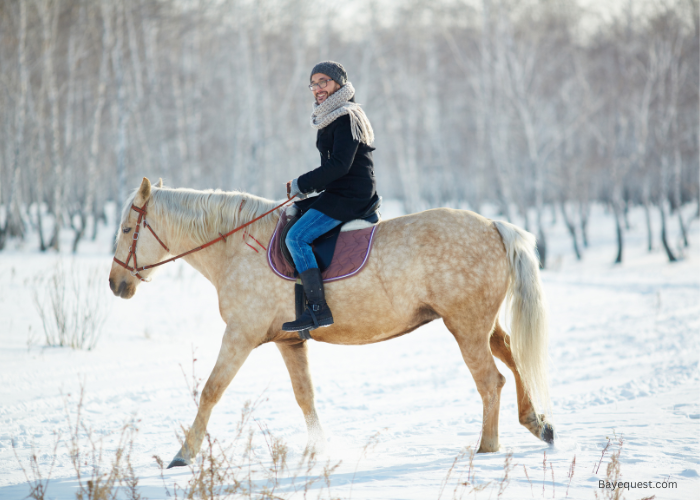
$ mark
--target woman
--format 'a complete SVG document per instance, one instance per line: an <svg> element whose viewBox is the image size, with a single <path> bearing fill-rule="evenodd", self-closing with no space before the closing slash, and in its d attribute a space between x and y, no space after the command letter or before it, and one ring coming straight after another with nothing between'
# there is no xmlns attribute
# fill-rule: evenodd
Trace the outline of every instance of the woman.
<svg viewBox="0 0 700 500"><path fill-rule="evenodd" d="M312 127L318 130L316 144L321 156L321 166L287 183L288 197L316 192L321 194L303 202L304 214L288 233L285 241L292 257L302 282L308 304L302 316L295 321L284 323L282 328L286 331L298 331L333 325L332 313L326 303L321 275L310 245L314 240L340 224L363 216L378 199L372 157L374 134L370 123L361 107L354 100L354 88L347 78L347 74L341 63L326 61L317 64L311 72L309 89L313 92L315 100L311 121Z"/></svg>

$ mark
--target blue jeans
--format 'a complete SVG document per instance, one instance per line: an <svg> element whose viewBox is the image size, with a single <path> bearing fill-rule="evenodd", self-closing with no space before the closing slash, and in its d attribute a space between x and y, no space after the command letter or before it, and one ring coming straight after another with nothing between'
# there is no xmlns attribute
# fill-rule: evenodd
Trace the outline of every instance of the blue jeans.
<svg viewBox="0 0 700 500"><path fill-rule="evenodd" d="M312 250L311 245L314 240L342 223L342 222L332 218L314 209L310 209L295 223L287 234L285 241L299 274L311 268L318 268L317 262Z"/></svg>

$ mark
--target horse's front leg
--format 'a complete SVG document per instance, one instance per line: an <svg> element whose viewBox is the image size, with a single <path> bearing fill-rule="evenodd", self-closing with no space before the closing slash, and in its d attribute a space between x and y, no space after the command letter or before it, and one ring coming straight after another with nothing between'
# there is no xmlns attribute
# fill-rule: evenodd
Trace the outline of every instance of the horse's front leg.
<svg viewBox="0 0 700 500"><path fill-rule="evenodd" d="M206 432L206 428L213 408L221 398L224 392L256 344L252 343L236 328L229 324L226 330L215 366L210 375L202 391L196 417L185 438L183 445L167 468L189 465L199 451Z"/></svg>
<svg viewBox="0 0 700 500"><path fill-rule="evenodd" d="M303 412L307 427L308 436L307 443L308 450L318 453L323 453L325 446L325 436L316 411L314 389L308 365L308 349L306 341L296 343L276 343L288 370L297 402Z"/></svg>

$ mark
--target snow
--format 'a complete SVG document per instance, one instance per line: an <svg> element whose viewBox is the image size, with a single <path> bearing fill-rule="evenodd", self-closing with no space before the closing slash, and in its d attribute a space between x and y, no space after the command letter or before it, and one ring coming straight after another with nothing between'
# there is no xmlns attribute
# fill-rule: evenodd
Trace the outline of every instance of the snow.
<svg viewBox="0 0 700 500"><path fill-rule="evenodd" d="M507 381L502 393L500 423L501 452L473 456L473 484L485 487L477 493L455 483L460 473L466 478L469 456L459 461L440 498L496 498L509 452L514 465L501 498L558 498L593 499L606 493L597 487L622 436L620 455L621 481L677 482L677 489L625 489L625 498L696 499L700 490L700 380L698 366L700 319L700 232L697 218L690 226L691 243L680 263L669 264L657 240L655 251L647 252L643 212L631 209L623 265L612 266L615 251L613 219L595 206L590 221L590 244L581 262L576 261L562 220L548 227L550 268L541 274L551 311L550 347L554 419L559 439L552 449L519 425L512 373L497 361ZM153 454L168 462L179 448L180 427L190 425L197 411L189 389L194 364L195 378L205 380L215 361L223 329L213 287L184 262L169 264L130 301L113 298L105 283L111 261L109 233L105 228L97 242L84 242L78 256L39 253L32 238L0 253L0 499L22 499L30 492L11 443L26 470L33 449L45 474L51 464L57 431L61 435L46 498L74 498L78 482L69 457L67 411L74 415L83 388L82 422L108 455L116 449L122 426L133 419L138 427L132 457L141 495L150 499L167 498ZM341 498L404 499L438 498L446 475L464 446L477 446L482 418L481 400L453 339L440 320L398 339L370 346L352 347L309 343L319 414L329 439L321 462L342 463L330 476L332 496ZM298 461L306 442L306 428L279 352L272 344L255 349L214 411L207 430L222 443L231 443L245 401L259 401L254 412L254 450L257 456L267 456L261 426L290 445L290 463ZM104 276L107 320L95 350L89 351L43 347L43 329L33 301L33 292L59 261L68 272L85 273L94 268ZM185 484L192 475L187 468L165 471L166 485ZM398 204L385 204L385 217L396 212ZM569 486L568 470L574 457L577 463ZM314 498L321 493L322 483L312 487ZM676 226L669 231L676 250ZM612 444L600 458L609 437Z"/></svg>

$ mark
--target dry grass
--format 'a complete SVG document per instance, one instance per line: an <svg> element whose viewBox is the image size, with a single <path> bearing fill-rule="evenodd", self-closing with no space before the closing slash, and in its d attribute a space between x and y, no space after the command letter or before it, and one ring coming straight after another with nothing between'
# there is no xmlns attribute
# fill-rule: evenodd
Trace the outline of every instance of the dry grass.
<svg viewBox="0 0 700 500"><path fill-rule="evenodd" d="M34 500L44 500L51 476L55 465L59 440L61 438L57 433L55 443L53 450L51 463L48 472L43 473L39 464L36 449L32 445L32 451L29 460L29 472L27 470L17 454L16 445L13 438L12 445L14 455L20 466L29 486L30 490L26 498L30 498Z"/></svg>
<svg viewBox="0 0 700 500"><path fill-rule="evenodd" d="M485 482L479 482L476 476L474 464L475 452L472 447L464 447L455 458L440 486L438 500L442 500L448 485L453 483L452 500L467 498L517 498L506 492L511 480L512 474L520 465L513 462L513 456L510 451L505 454L502 479ZM605 483L620 484L622 479L620 457L623 449L624 439L613 432L613 438L606 437L606 442L599 460L594 464L592 473L596 474L600 470L607 455L610 459L605 466ZM576 454L571 461L566 474L567 480L565 490L556 488L555 469L554 465L544 450L542 462L542 490L537 496L543 498L568 498L577 463ZM625 489L621 487L612 488L594 489L590 492L590 497L600 500L624 500ZM522 465L524 475L530 485L531 497L535 499L534 486L526 466ZM656 496L649 496L640 500L652 500Z"/></svg>
<svg viewBox="0 0 700 500"><path fill-rule="evenodd" d="M78 486L76 493L76 500L110 500L115 498L120 488L125 492L127 500L142 500L138 490L138 478L135 476L131 462L134 438L138 431L133 420L126 423L122 426L116 450L109 461L105 455L102 440L95 438L92 429L87 427L82 421L82 411L85 391L81 388L79 399L75 411L71 412L67 399L64 399L66 417L70 434L67 444L70 460L77 478ZM123 494L119 497L124 498Z"/></svg>
<svg viewBox="0 0 700 500"><path fill-rule="evenodd" d="M203 447L196 462L189 466L190 476L184 485L173 482L170 486L164 472L164 461L159 456L153 456L161 471L161 478L166 492L175 499L202 499L211 500L242 499L279 500L302 497L306 499L316 484L322 484L321 488L316 488L316 499L333 499L331 488L331 476L340 464L326 461L319 473L316 454L306 449L296 463L290 464L288 447L283 440L272 435L266 425L251 417L258 402L245 404L232 443L224 446L207 432ZM257 456L254 440L258 434L262 434L267 452L265 456ZM258 431L252 426L255 422Z"/></svg>
<svg viewBox="0 0 700 500"><path fill-rule="evenodd" d="M289 464L289 448L285 442L272 434L266 424L252 417L262 400L263 394L253 402L247 401L244 405L231 442L224 446L207 432L203 447L196 462L189 466L190 477L185 485L173 483L169 488L163 471L164 461L159 457L153 456L161 470L161 477L166 492L172 491L172 498L218 500L252 498L264 500L280 500L294 498L301 494L305 500L314 487L318 490L316 498L334 499L331 490L331 476L340 464L327 461L323 464L321 472L317 472L320 465L313 450L305 449L296 463ZM196 360L193 350L191 378L181 366L193 403L197 406L201 380L195 375ZM267 454L258 457L254 441L258 435L262 436ZM372 444L372 438L364 451Z"/></svg>
<svg viewBox="0 0 700 500"><path fill-rule="evenodd" d="M606 437L607 443L602 453L601 462L605 453L613 442L617 445L617 450L611 453L609 462L606 467L605 483L617 484L621 478L621 470L619 458L621 454L624 441L621 435L618 437L615 432L613 438ZM600 495L596 490L595 498L603 500L624 500L624 488L615 487L617 488L602 488ZM600 461L596 470L597 473L600 467Z"/></svg>
<svg viewBox="0 0 700 500"><path fill-rule="evenodd" d="M566 495L568 498L568 494L571 483L572 480L574 475L576 463L576 455L574 455L574 456L571 463L569 468L568 475L569 481L567 486Z"/></svg>
<svg viewBox="0 0 700 500"><path fill-rule="evenodd" d="M161 458L154 455L166 495L174 499L202 499L211 500L242 499L277 500L300 498L334 499L331 478L340 463L319 463L315 453L306 449L294 464L289 461L289 448L283 440L274 436L265 424L252 418L260 400L244 404L231 444L224 446L208 434L197 461L189 467L190 475L186 481L168 478ZM20 459L13 443L15 455L29 486L28 498L35 500L46 500L53 497L50 491L52 473L58 460L58 446L65 446L77 485L75 492L75 500L147 500L140 494L139 481L132 464L134 445L138 431L135 421L131 420L122 426L115 449L109 453L105 451L103 443L83 421L84 393L82 389L78 401L72 405L67 397L63 399L68 433L65 440L57 433L49 470L42 470L37 453L33 448L27 464ZM261 434L267 453L260 455L254 442ZM364 449L371 446L372 440Z"/></svg>
<svg viewBox="0 0 700 500"><path fill-rule="evenodd" d="M90 350L96 346L109 311L108 293L104 281L104 270L97 267L82 269L73 264L65 271L62 261L58 260L55 266L47 275L41 274L34 279L33 301L43 325L45 345L53 347L67 347Z"/></svg>
<svg viewBox="0 0 700 500"><path fill-rule="evenodd" d="M256 402L245 402L231 442L225 446L208 434L197 460L189 468L189 477L185 480L168 477L163 460L157 456L153 457L159 469L165 495L174 500L223 500L232 499L280 500L299 499L335 500L342 498L333 493L332 476L340 465L329 460L321 464L314 452L306 449L297 460L290 463L290 449L283 440L273 435L265 423L252 417L261 401L260 397ZM34 448L26 466L14 452L29 486L28 499L45 500L53 497L49 493L51 475L57 462L57 450L60 442L65 445L77 480L76 500L147 500L140 494L139 481L132 464L134 445L138 430L134 421L126 422L121 430L115 451L105 454L102 443L82 421L83 390L73 408L64 398L68 438L62 441L57 433L48 471L42 471ZM440 486L438 500L442 499L449 485L452 489L452 499L475 498L513 498L507 491L514 472L520 464L514 463L512 452L505 453L502 479L483 482L478 481L475 465L475 449L465 446L455 458ZM554 466L544 452L542 461L543 475L542 498L568 498L577 463L575 455L568 468L566 489L557 495ZM605 470L605 482L618 483L621 478L620 457L624 441L616 435L606 443L605 452L611 451ZM594 491L592 496L600 500L623 500L625 489L617 488ZM358 463L378 444L379 432L371 437L363 448ZM522 464L524 475L530 484L531 496L536 497L527 467ZM343 498L350 499L358 467L356 465L348 496ZM261 437L264 443L262 455L256 443ZM596 464L596 471L602 466L603 455ZM547 483L551 474L551 489Z"/></svg>
<svg viewBox="0 0 700 500"><path fill-rule="evenodd" d="M74 470L77 483L75 498L79 500L109 500L116 499L118 494L120 499L135 500L143 500L138 491L138 479L135 474L131 462L133 443L137 430L133 422L128 422L122 427L116 450L108 462L104 453L102 441L95 438L91 428L86 427L82 421L84 393L82 387L79 398L74 410L69 407L68 399L64 397L65 414L69 436L63 443L66 447L70 462ZM13 446L16 458L20 465L30 487L28 498L35 500L46 500L50 483L51 475L57 462L59 443L63 442L57 432L48 473L42 471L34 448L29 459L29 471L23 464Z"/></svg>
<svg viewBox="0 0 700 500"><path fill-rule="evenodd" d="M352 496L352 488L353 488L357 472L360 462L363 458L367 456L368 452L373 449L379 442L379 438L383 431L387 430L382 428L382 431L378 431L373 434L369 439L363 448L356 464L351 483L350 487L349 498L353 497Z"/></svg>
<svg viewBox="0 0 700 500"><path fill-rule="evenodd" d="M253 417L262 397L245 403L231 440L224 445L207 433L198 459L189 468L189 475L183 483L182 474L169 478L161 458L153 455L159 470L164 491L168 498L179 499L225 500L230 499L287 500L296 498L324 500L340 499L332 491L332 476L341 463L328 460L321 464L313 451L305 449L296 461L290 463L290 449L282 439L274 436L265 423ZM48 471L41 470L37 452L33 449L27 464L23 463L12 445L29 487L28 499L39 500L53 498L49 493L51 476L57 462L57 450L61 442L65 446L77 481L76 500L147 500L140 494L139 481L132 464L134 445L138 430L133 418L122 426L115 449L108 453L104 451L102 439L96 439L91 429L82 420L84 393L82 389L77 403L73 405L64 397L64 405L67 427L67 437L64 441L57 433ZM513 498L507 492L513 473L520 464L514 463L512 452L505 453L502 479L482 482L476 479L475 448L465 446L455 458L440 486L438 500L442 499L449 485L452 489L452 499L475 498ZM618 483L621 477L619 458L623 447L624 440L615 434L613 439L608 438L600 459L594 466L594 472L599 470L609 449L610 459L605 468L605 482ZM551 475L551 498L557 498L554 466L544 451L542 463L543 478L542 498L550 498L547 476ZM376 432L363 447L350 484L348 499L352 498L352 490L360 462L378 443L381 432ZM624 500L624 489L618 488L593 491L597 500ZM196 405L200 381L194 373L196 359L193 352L192 377L184 377ZM576 466L576 455L568 467L565 496L568 497ZM534 499L534 487L524 464L523 471ZM261 438L265 446L258 446Z"/></svg>
<svg viewBox="0 0 700 500"><path fill-rule="evenodd" d="M475 498L479 492L488 488L494 483L491 481L479 484L477 480L474 465L474 460L476 452L470 445L461 450L454 460L451 467L448 470L445 478L442 483L438 499L440 500L449 481L450 477L456 473L456 479L452 497L453 500L460 499L471 496L473 494ZM460 463L468 456L467 462L460 466ZM507 460L513 457L509 453ZM510 471L509 469L506 476Z"/></svg>

